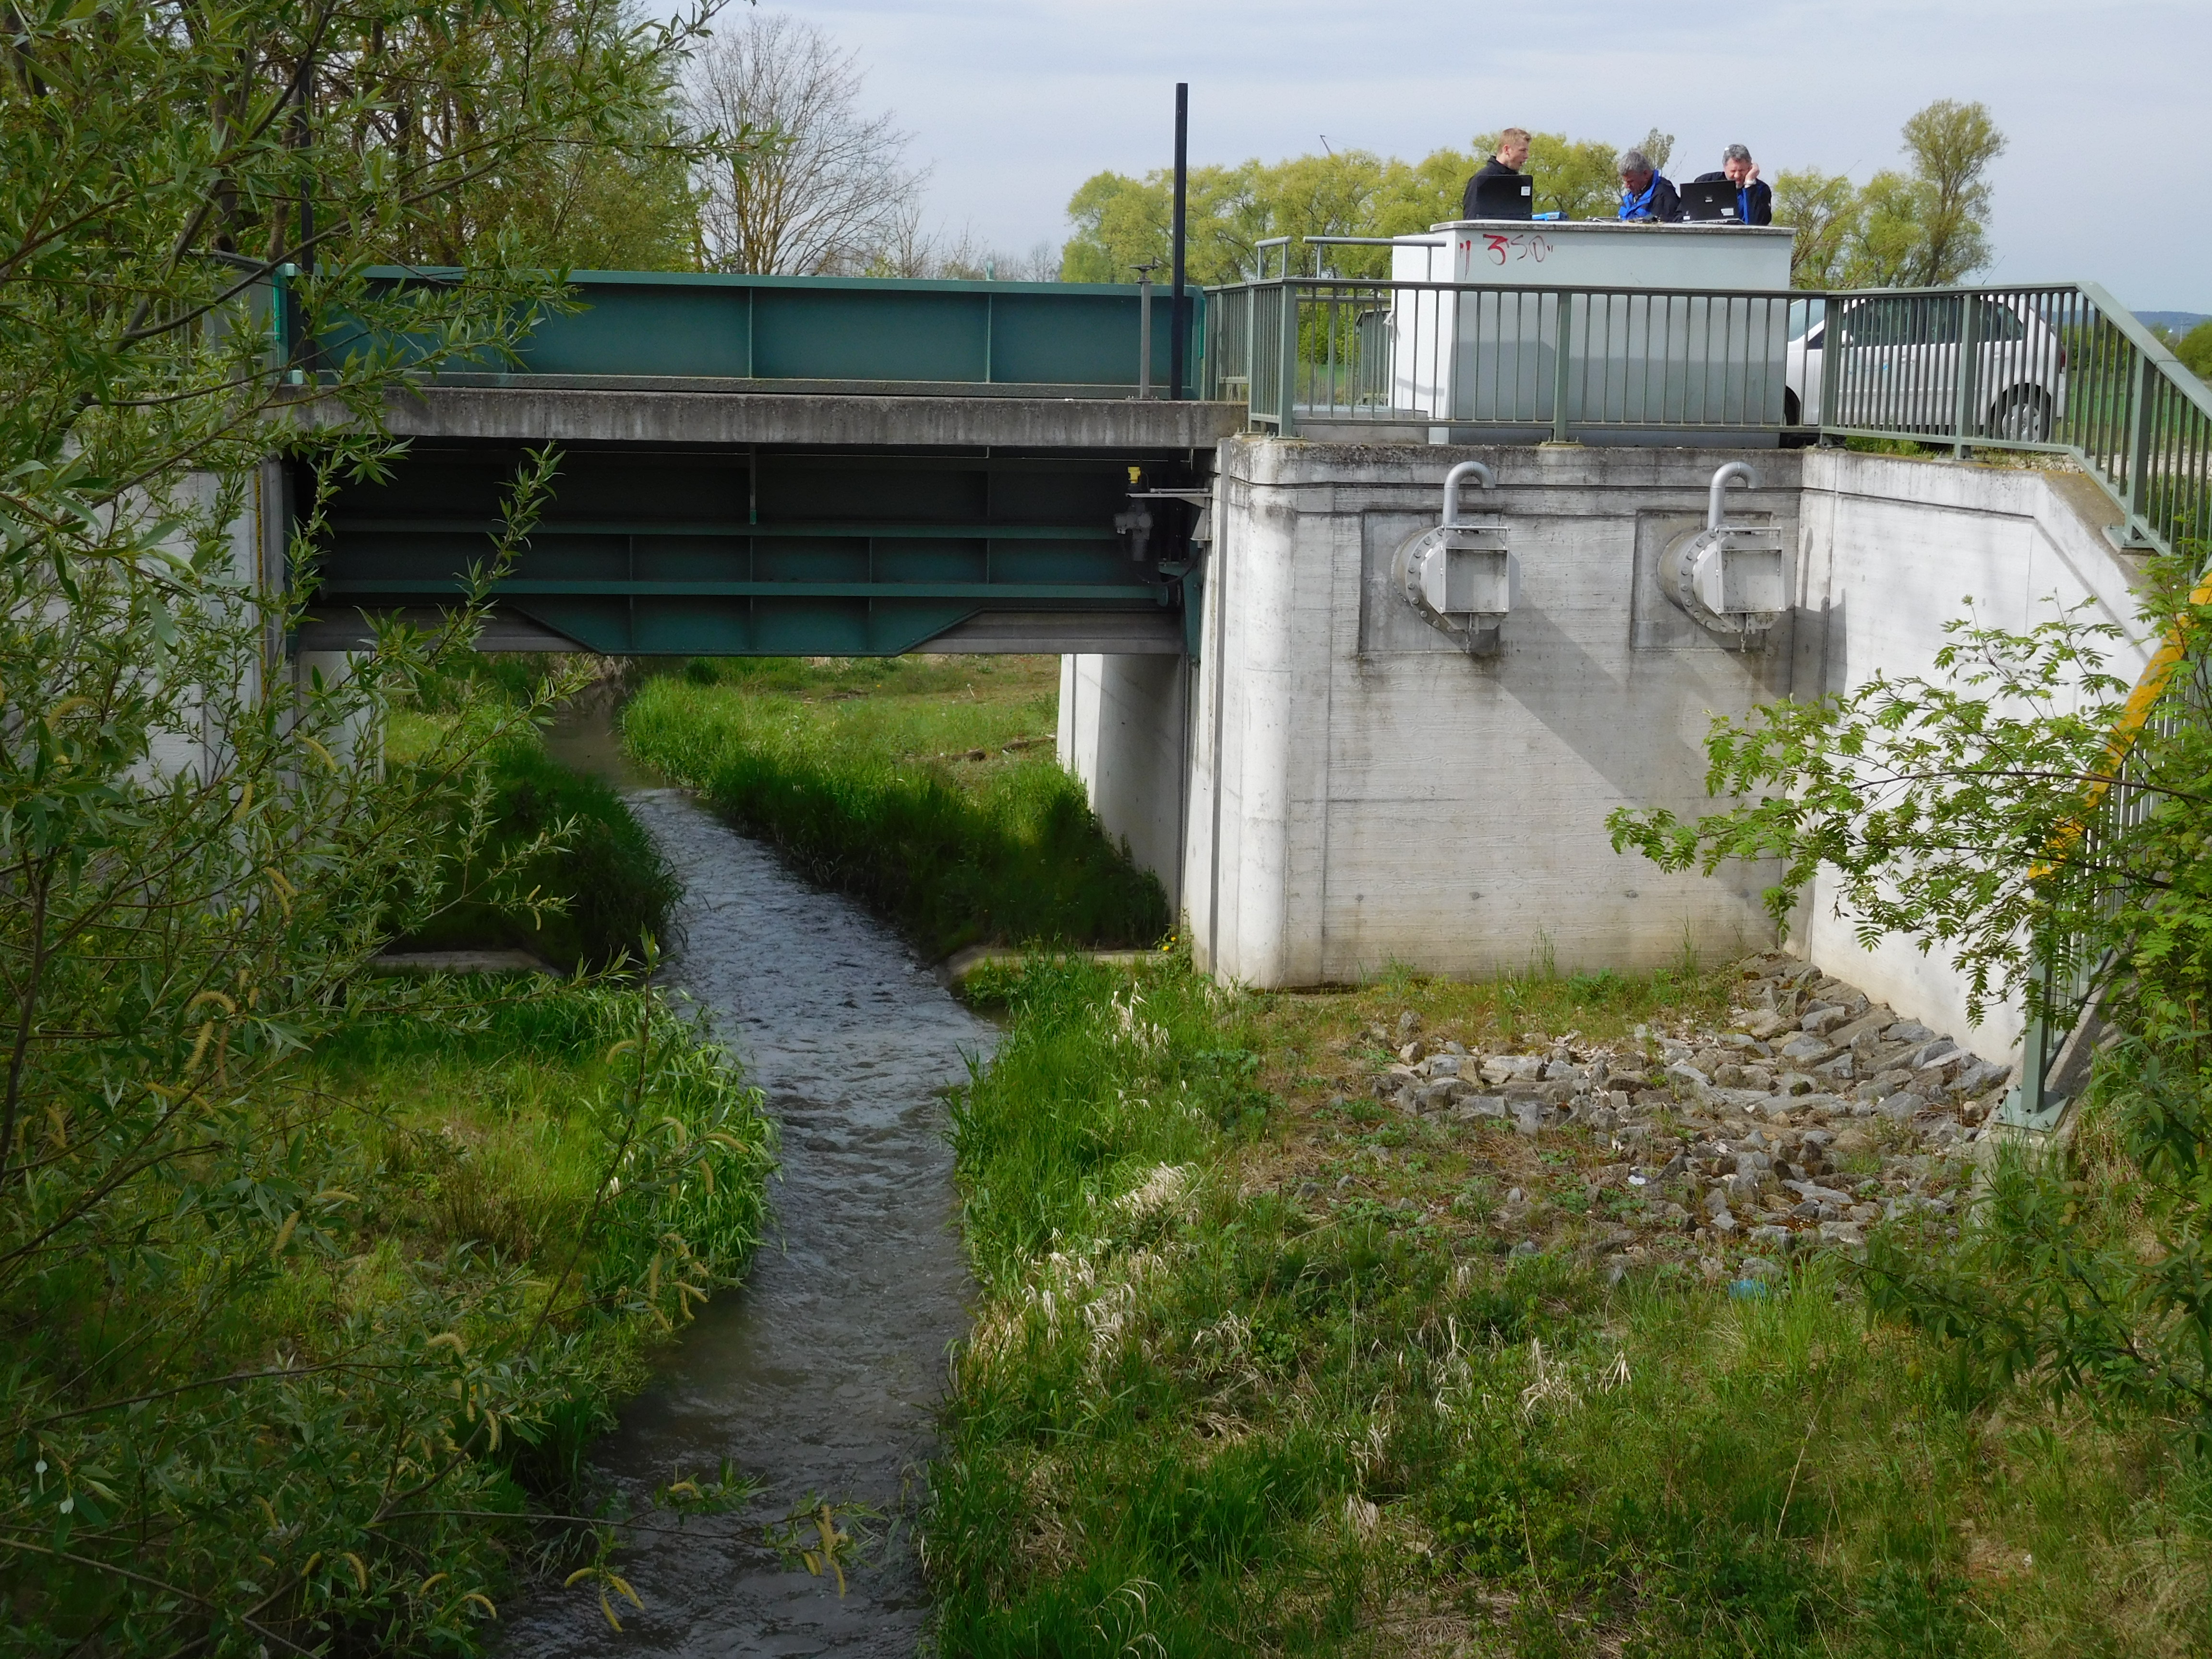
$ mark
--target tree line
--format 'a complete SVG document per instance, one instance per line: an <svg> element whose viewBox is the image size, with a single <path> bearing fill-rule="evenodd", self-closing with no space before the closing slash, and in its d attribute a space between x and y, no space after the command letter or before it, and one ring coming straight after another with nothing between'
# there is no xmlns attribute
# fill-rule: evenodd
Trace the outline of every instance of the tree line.
<svg viewBox="0 0 2212 1659"><path fill-rule="evenodd" d="M1901 133L1902 167L1881 171L1863 185L1814 168L1783 170L1772 178L1775 222L1794 226L1792 284L1806 288L1937 285L1956 282L1989 265L1990 167L2007 143L1984 104L1935 101L1907 120ZM1202 283L1233 282L1258 268L1257 244L1273 236L1403 236L1459 216L1464 182L1495 149L1497 134L1483 133L1465 150L1441 149L1414 162L1357 149L1192 168L1188 179L1188 269ZM1168 257L1172 179L1164 169L1138 178L1107 171L1085 180L1068 203L1073 234L1065 247L1060 275L1066 281L1127 281L1133 266ZM1542 132L1533 137L1527 170L1534 179L1536 211L1559 211L1570 219L1611 218L1620 197L1614 144ZM1334 249L1328 264L1343 275L1379 275L1387 270L1388 250ZM1663 169L1672 155L1673 137L1653 130L1637 145Z"/></svg>
<svg viewBox="0 0 2212 1659"><path fill-rule="evenodd" d="M804 18L749 11L725 20L635 102L620 126L546 141L503 170L494 188L453 191L396 256L457 265L479 241L501 235L547 264L571 268L679 269L744 273L1127 282L1139 265L1164 266L1170 255L1170 173L1097 173L1068 200L1069 239L1014 252L994 250L970 230L934 230L924 221L928 168L909 162L910 139L890 113L868 107L858 53ZM1937 100L1903 124L1899 163L1861 183L1814 167L1773 173L1775 222L1793 227L1792 284L1808 288L1939 285L1960 281L1990 264L1990 167L2007 143L1984 104ZM1195 167L1189 173L1188 271L1200 284L1234 282L1258 267L1258 244L1276 236L1402 236L1459 216L1465 180L1496 148L1495 133L1410 161L1358 149ZM1541 132L1530 143L1536 209L1577 219L1611 217L1620 196L1614 143ZM385 119L392 143L429 144L481 118L467 94L449 87L404 97ZM1388 250L1334 249L1328 264L1344 275L1382 275ZM1674 137L1653 128L1636 145L1663 169L1672 158Z"/></svg>

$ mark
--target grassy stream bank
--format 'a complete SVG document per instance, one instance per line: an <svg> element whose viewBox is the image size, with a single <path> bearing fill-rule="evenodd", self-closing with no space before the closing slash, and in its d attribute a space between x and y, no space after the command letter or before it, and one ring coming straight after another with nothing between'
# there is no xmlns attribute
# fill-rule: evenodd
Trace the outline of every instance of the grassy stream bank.
<svg viewBox="0 0 2212 1659"><path fill-rule="evenodd" d="M527 1581L591 1560L606 1517L582 1456L710 1291L738 1279L763 1230L775 1131L732 1060L634 977L404 980L360 974L338 984L312 1037L241 1060L226 1024L252 994L212 986L196 1000L205 1024L175 1086L152 1091L191 1106L118 1151L100 1224L36 1231L71 1158L102 1145L58 1107L14 1149L33 1161L14 1195L0 1398L27 1476L0 1495L0 1628L11 1654L475 1653L495 1638L498 1607ZM663 931L676 885L657 851L611 790L556 766L524 726L468 762L489 831L471 866L456 858L466 813L427 830L444 853L410 867L441 886L447 910L406 945L524 945L563 967L589 969L640 955L640 933ZM392 715L387 766L404 772L471 715L432 707ZM482 665L472 697L512 699L515 665ZM533 848L516 868L497 869L504 852Z"/></svg>
<svg viewBox="0 0 2212 1659"><path fill-rule="evenodd" d="M1723 1012L1732 974L1521 979L1479 987L1407 981L1312 996L1227 994L1164 962L1134 977L1036 959L989 986L1013 1015L1011 1038L956 1109L964 1226L987 1297L960 1359L927 1536L950 1653L1783 1655L2197 1653L2212 1633L2212 1480L2175 1456L2163 1424L2099 1425L2019 1390L1976 1389L1924 1338L1869 1320L1848 1261L1820 1257L1748 1293L1676 1261L1610 1280L1595 1246L1609 1224L1589 1184L1610 1152L1588 1138L1530 1140L1501 1122L1413 1120L1357 1096L1408 1009L1434 1036L1473 1047L1571 1030L1592 1043Z"/></svg>
<svg viewBox="0 0 2212 1659"><path fill-rule="evenodd" d="M1161 886L1101 834L1081 788L1054 761L1057 658L918 657L890 659L735 659L694 663L684 675L649 680L623 713L624 741L639 758L699 790L715 809L776 848L810 879L860 898L934 957L978 942L1150 945L1171 926Z"/></svg>
<svg viewBox="0 0 2212 1659"><path fill-rule="evenodd" d="M2097 1421L2036 1389L1973 1380L1931 1339L1871 1317L1850 1258L1817 1255L1747 1290L1681 1249L1607 1272L1603 1146L1586 1136L1528 1139L1499 1122L1402 1117L1367 1088L1409 1014L1439 1044L1620 1043L1725 1022L1735 975L1692 964L1642 981L1538 972L1475 986L1399 978L1314 995L1224 992L1168 955L1132 975L1044 954L969 981L1011 1025L999 1055L953 1103L963 1237L984 1291L973 1337L958 1354L923 1537L944 1653L964 1656L1254 1653L1766 1656L2195 1654L2212 1646L2212 1481L2159 1421ZM1079 826L1079 796L1024 750L1053 725L1045 675L951 663L723 665L652 684L630 710L629 741L817 875L863 895L932 951L979 938L1145 940L1157 918L1094 836L1073 859L1042 825Z"/></svg>

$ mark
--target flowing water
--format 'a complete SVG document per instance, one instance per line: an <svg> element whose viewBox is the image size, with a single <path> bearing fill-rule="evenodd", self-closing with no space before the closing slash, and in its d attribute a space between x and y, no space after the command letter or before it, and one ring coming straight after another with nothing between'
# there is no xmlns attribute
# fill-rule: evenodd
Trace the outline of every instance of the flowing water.
<svg viewBox="0 0 2212 1659"><path fill-rule="evenodd" d="M624 762L601 714L586 709L562 720L549 739L561 759L616 781L684 878L680 939L666 981L696 1001L741 1058L782 1129L782 1178L773 1189L777 1224L742 1285L712 1300L595 1455L598 1467L661 1532L640 1532L620 1566L646 1607L620 1606L625 1632L616 1637L586 1585L518 1610L506 1644L513 1655L912 1655L927 1610L908 1532L951 1342L966 1330L969 1281L952 1230L951 1166L940 1088L966 1077L966 1056L988 1052L995 1032L953 1000L905 945L848 900L812 888L678 791L653 787ZM859 1567L842 1600L830 1579L785 1570L763 1542L763 1527L812 1495L876 1506L893 1522L873 1563ZM713 1474L725 1458L765 1484L760 1498L738 1515L681 1521L648 1510L650 1489L678 1474Z"/></svg>

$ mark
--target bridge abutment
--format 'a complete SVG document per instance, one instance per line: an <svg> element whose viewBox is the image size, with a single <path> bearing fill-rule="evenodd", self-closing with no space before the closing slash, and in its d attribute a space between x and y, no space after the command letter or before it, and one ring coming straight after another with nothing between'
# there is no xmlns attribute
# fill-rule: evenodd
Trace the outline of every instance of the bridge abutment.
<svg viewBox="0 0 2212 1659"><path fill-rule="evenodd" d="M1761 518L1780 532L1791 605L1757 650L1733 650L1668 602L1656 579L1659 556L1678 532L1702 523L1711 471L1729 455L1711 450L1364 446L1237 437L1221 447L1199 657L1180 706L1164 664L1072 658L1063 668L1062 757L1089 785L1102 819L1151 868L1164 871L1166 808L1182 803L1180 902L1200 966L1224 978L1270 988L1352 981L1393 963L1461 978L1528 969L1651 970L1694 948L1707 961L1772 942L1761 899L1775 866L1728 866L1711 878L1670 874L1612 848L1604 818L1614 806L1705 809L1704 737L1711 720L1778 696L1844 690L1875 674L1928 674L1957 617L2019 629L2079 603L2135 633L2134 564L2101 535L2102 495L2069 471L1955 465L1831 450L1748 453L1760 487L1729 492L1729 519ZM1390 556L1407 537L1437 522L1443 471L1466 458L1485 460L1498 477L1480 506L1502 514L1521 571L1521 591L1493 654L1474 655L1422 619L1390 582ZM1946 962L1897 939L1863 952L1819 882L1798 905L1789 944L1895 1007L2002 1054L2017 1042L2017 1011L1996 1011L1979 1031L1965 1018L1965 986ZM2138 646L2116 654L2113 672L2131 675L2147 655Z"/></svg>
<svg viewBox="0 0 2212 1659"><path fill-rule="evenodd" d="M1097 816L1110 835L1125 842L1133 860L1158 877L1173 909L1180 908L1189 779L1192 662L1186 657L1161 654L1082 654L1062 656L1057 744L1060 761L1083 781Z"/></svg>

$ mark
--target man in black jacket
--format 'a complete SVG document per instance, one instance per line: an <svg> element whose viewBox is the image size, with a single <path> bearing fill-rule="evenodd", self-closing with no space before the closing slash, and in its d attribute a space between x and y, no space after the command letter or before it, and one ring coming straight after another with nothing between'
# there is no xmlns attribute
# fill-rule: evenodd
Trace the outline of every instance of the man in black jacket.
<svg viewBox="0 0 2212 1659"><path fill-rule="evenodd" d="M1678 191L1641 150L1632 149L1622 153L1616 165L1624 187L1618 215L1619 220L1675 222L1683 216Z"/></svg>
<svg viewBox="0 0 2212 1659"><path fill-rule="evenodd" d="M1765 226L1772 223L1772 193L1769 185L1759 178L1759 169L1746 145L1730 144L1725 149L1723 170L1699 175L1697 183L1729 182L1736 185L1738 195L1738 221L1746 224Z"/></svg>
<svg viewBox="0 0 2212 1659"><path fill-rule="evenodd" d="M1486 177L1518 175L1523 168L1529 153L1530 136L1524 129L1509 127L1500 133L1496 151L1468 182L1463 192L1462 218L1476 219L1477 181Z"/></svg>

